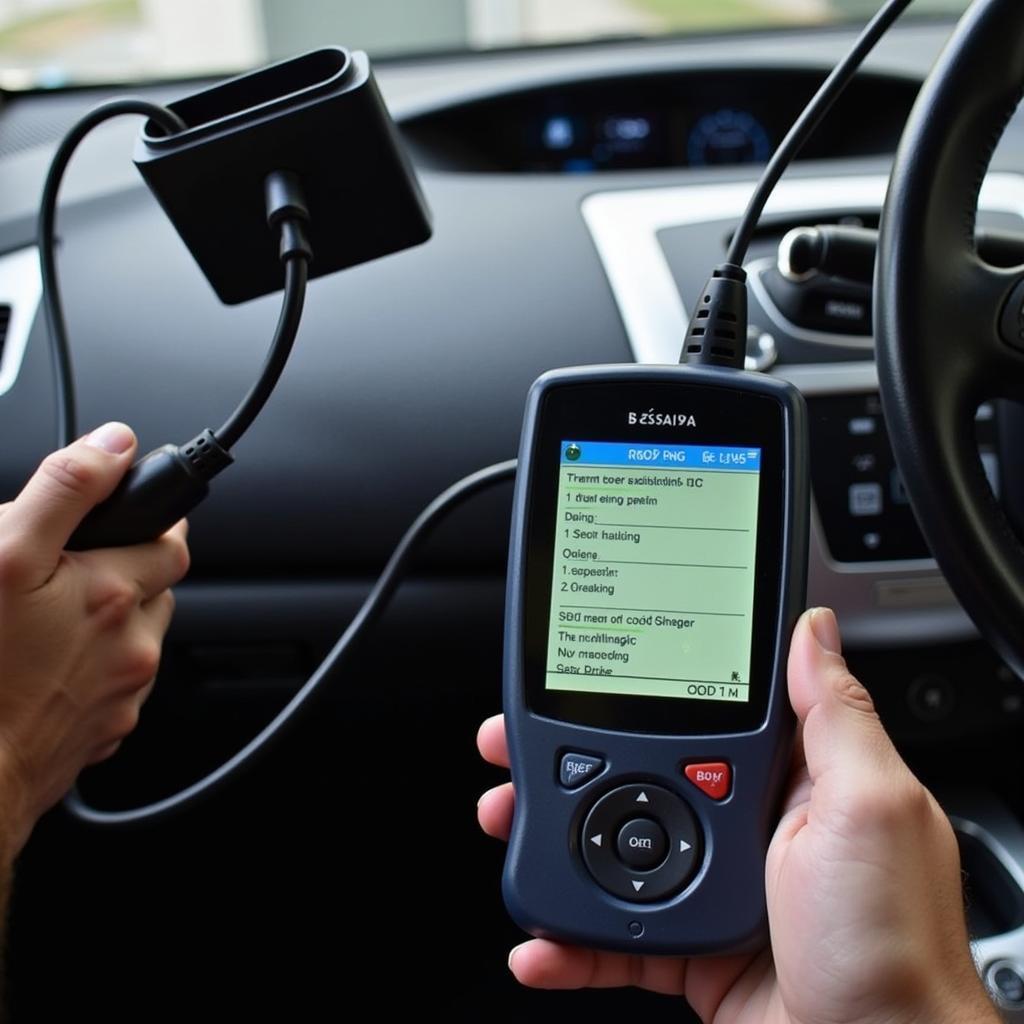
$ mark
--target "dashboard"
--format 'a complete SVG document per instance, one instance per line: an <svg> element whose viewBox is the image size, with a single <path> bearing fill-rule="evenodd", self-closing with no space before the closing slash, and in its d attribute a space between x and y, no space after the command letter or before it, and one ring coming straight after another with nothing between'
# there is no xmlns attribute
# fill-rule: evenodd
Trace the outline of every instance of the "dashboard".
<svg viewBox="0 0 1024 1024"><path fill-rule="evenodd" d="M346 624L405 528L428 501L460 476L514 456L528 385L552 366L677 361L690 303L727 244L763 161L797 110L853 39L849 30L796 31L380 62L375 73L416 163L436 229L427 245L312 283L300 339L275 396L192 521L193 572L182 587L157 689L137 734L86 781L90 798L111 808L154 798L190 782L238 748L294 693ZM474 1015L497 992L510 1015L543 1011L505 979L505 951L517 938L499 902L500 849L477 836L471 812L478 791L500 777L473 759L475 724L499 708L502 611L511 489L477 497L440 527L378 629L348 663L321 707L228 796L167 828L108 838L81 831L56 814L43 824L24 864L14 917L11 972L36 1020L57 1015L68 992L112 1019L136 1019L159 991L185 1014L204 980L226 993L208 1011L268 1013L276 997L290 1016L316 1016L338 999L338 955L315 937L310 914L371 950L393 947L396 929L417 952L403 987L368 953L356 966L384 1010L420 988L454 1015ZM902 491L877 396L868 294L828 290L814 319L800 320L772 280L777 241L793 226L826 222L877 225L895 144L918 87L952 27L943 21L898 26L777 190L750 252L752 361L803 390L812 418L814 512L809 601L837 607L851 659L914 767L930 780L999 787L1019 802L1020 682L978 637L924 546ZM106 126L84 146L69 175L60 211L61 262L84 427L116 417L134 425L144 451L219 422L252 381L277 317L277 296L221 307L130 163L135 123ZM0 492L12 494L53 442L54 402L34 249L34 213L47 163L63 130L113 88L3 96L0 127ZM981 196L982 224L1024 230L1024 118L1012 119ZM1005 459L1024 429L1010 409L979 408L978 451L995 491L1019 511L1024 501ZM605 993L563 1005L603 1020L627 1006L678 1020L676 1004L623 1002ZM94 984L115 956L124 973L124 1006L112 1007ZM141 90L156 100L174 98L194 85L168 82ZM49 986L46 972L57 968L68 984ZM453 947L464 970L451 980Z"/></svg>

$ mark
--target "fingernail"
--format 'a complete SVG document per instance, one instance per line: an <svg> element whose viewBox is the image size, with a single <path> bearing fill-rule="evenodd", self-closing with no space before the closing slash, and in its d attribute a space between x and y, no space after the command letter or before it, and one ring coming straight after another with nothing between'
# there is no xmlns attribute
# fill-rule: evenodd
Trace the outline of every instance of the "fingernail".
<svg viewBox="0 0 1024 1024"><path fill-rule="evenodd" d="M511 950L508 957L508 967L510 971L514 971L514 959L519 950L527 943L522 943Z"/></svg>
<svg viewBox="0 0 1024 1024"><path fill-rule="evenodd" d="M827 608L816 608L810 612L810 623L811 629L818 643L828 654L841 654L841 640L837 621L834 612Z"/></svg>
<svg viewBox="0 0 1024 1024"><path fill-rule="evenodd" d="M134 435L132 431L127 425L117 422L110 422L98 428L88 435L85 442L91 446L108 452L112 454L121 454L129 450L134 441Z"/></svg>

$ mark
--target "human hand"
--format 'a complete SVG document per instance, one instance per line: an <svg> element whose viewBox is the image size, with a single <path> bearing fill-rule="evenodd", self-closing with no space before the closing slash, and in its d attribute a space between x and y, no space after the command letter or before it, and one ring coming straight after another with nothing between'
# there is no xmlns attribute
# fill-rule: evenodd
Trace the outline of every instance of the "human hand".
<svg viewBox="0 0 1024 1024"><path fill-rule="evenodd" d="M69 789L82 768L110 756L133 729L158 669L162 642L175 605L169 587L182 579L189 565L184 521L155 541L131 547L80 552L64 551L65 544L88 511L111 494L133 461L137 440L124 424L108 424L47 458L17 497L0 509L0 864L9 864L21 849L38 818Z"/></svg>
<svg viewBox="0 0 1024 1024"><path fill-rule="evenodd" d="M767 856L765 879L772 948L754 956L684 959L597 952L534 938L511 952L509 966L522 985L561 989L634 985L656 992L683 995L706 1024L975 1024L1000 1021L978 978L970 953L964 916L958 847L947 817L901 759L881 725L867 691L850 674L841 655L838 627L832 611L817 609L805 614L795 630L789 660L789 695L799 722L796 762L785 808ZM477 810L482 829L492 836L508 839L515 799L510 783L484 793ZM500 715L483 723L477 739L482 756L493 764L509 766L503 722Z"/></svg>

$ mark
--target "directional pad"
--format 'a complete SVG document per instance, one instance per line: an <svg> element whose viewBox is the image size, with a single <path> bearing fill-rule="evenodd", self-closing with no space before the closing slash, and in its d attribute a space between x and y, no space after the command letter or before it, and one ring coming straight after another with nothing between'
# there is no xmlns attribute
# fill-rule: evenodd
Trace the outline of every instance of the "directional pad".
<svg viewBox="0 0 1024 1024"><path fill-rule="evenodd" d="M595 803L584 821L580 846L584 862L596 881L608 892L629 902L654 902L676 894L694 876L701 859L701 833L694 815L684 800L661 786L632 784L608 792Z"/></svg>

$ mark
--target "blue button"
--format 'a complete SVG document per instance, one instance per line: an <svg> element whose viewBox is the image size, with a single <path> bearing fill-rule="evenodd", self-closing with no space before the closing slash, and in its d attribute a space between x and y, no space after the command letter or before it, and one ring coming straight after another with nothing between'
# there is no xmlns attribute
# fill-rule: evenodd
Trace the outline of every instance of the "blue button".
<svg viewBox="0 0 1024 1024"><path fill-rule="evenodd" d="M560 783L566 788L573 789L580 787L601 771L604 766L604 759L588 755L573 753L566 753L561 760L559 774Z"/></svg>

